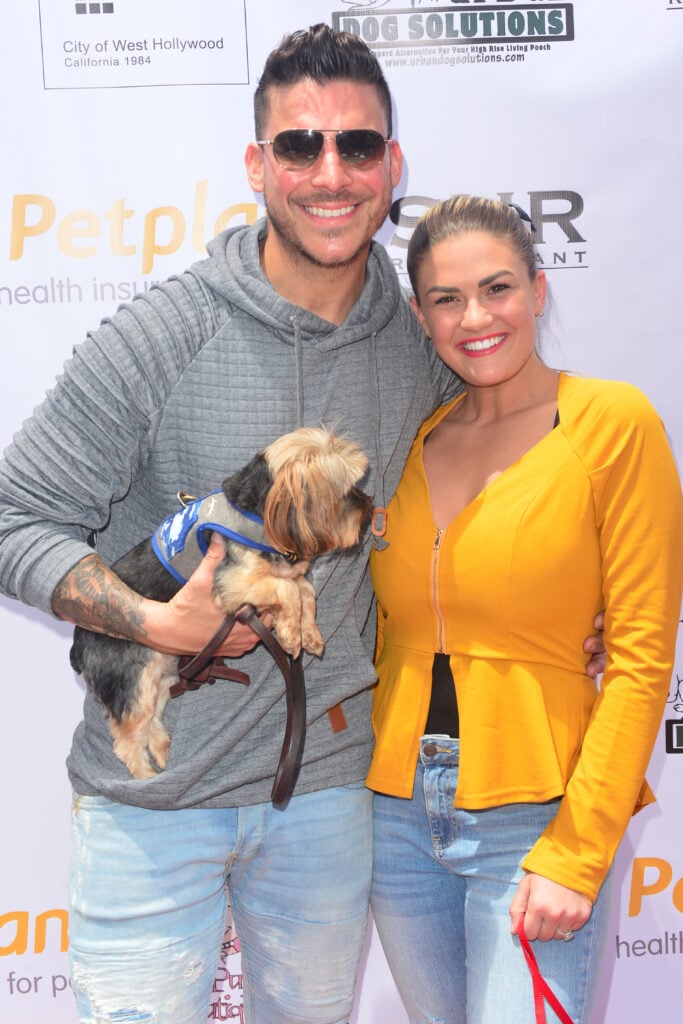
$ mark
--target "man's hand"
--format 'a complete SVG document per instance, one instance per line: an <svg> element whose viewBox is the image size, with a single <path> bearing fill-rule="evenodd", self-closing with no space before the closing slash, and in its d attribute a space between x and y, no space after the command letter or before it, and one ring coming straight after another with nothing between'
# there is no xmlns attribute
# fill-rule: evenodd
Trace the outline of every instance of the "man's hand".
<svg viewBox="0 0 683 1024"><path fill-rule="evenodd" d="M605 671L607 659L603 636L604 622L604 612L599 612L594 619L594 626L596 633L586 639L583 645L583 650L591 655L591 658L587 664L586 669L586 675L593 679L595 679Z"/></svg>
<svg viewBox="0 0 683 1024"><path fill-rule="evenodd" d="M220 535L214 533L206 555L193 575L169 603L145 599L128 587L96 554L86 556L67 573L56 587L52 599L52 610L62 619L89 630L140 643L162 653L174 655L193 655L202 650L213 636L224 618L213 600L213 582L215 571L226 553ZM248 627L237 623L216 656L238 657L255 647L260 638Z"/></svg>
<svg viewBox="0 0 683 1024"><path fill-rule="evenodd" d="M218 629L225 616L217 607L213 595L214 574L225 556L225 546L219 534L214 532L205 556L199 566L187 582L165 607L171 618L163 627L165 634L167 629L172 631L174 649L166 653L195 653L202 650ZM254 648L259 641L257 634L248 626L236 622L227 639L217 652L216 656L236 658ZM176 650L182 644L182 650Z"/></svg>

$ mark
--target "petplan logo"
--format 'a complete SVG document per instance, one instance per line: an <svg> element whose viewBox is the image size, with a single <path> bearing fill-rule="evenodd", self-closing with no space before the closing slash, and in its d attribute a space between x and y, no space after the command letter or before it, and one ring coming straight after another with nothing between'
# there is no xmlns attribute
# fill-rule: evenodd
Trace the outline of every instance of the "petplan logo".
<svg viewBox="0 0 683 1024"><path fill-rule="evenodd" d="M332 27L359 36L388 64L415 63L498 63L524 60L528 53L549 51L554 43L574 40L573 3L512 3L506 0L504 8L500 6L502 0L456 0L448 6L441 0L413 0L412 6L387 9L382 0L374 3L357 5L346 11L332 13ZM408 62L400 60L411 55L424 57L421 61ZM438 59L425 61L425 49ZM453 59L446 60L449 52Z"/></svg>
<svg viewBox="0 0 683 1024"><path fill-rule="evenodd" d="M16 275L13 283L0 281L0 306L128 301L139 291L148 289L155 281L141 281L139 275L160 274L159 261L178 253L184 246L203 256L207 241L229 226L242 223L251 224L264 212L255 202L238 202L224 207L219 198L220 190L210 190L208 179L195 183L194 191L178 196L179 204L144 208L125 198L107 199L94 208L65 209L56 196L34 193L18 193L13 196L9 217L9 259L11 264L27 261L30 266L54 266L38 280ZM79 265L84 271L89 260L108 255L119 258L123 280L115 270L115 278L104 280L78 272ZM74 275L64 273L64 258L74 261ZM0 218L0 235L4 235L4 226Z"/></svg>
<svg viewBox="0 0 683 1024"><path fill-rule="evenodd" d="M656 932L642 933L634 937L628 922L622 921L622 931L616 934L614 951L617 960L640 960L644 958L683 958L683 920L678 915L683 914L683 878L669 860L658 856L641 856L634 859L632 863L628 910L628 919L638 918L646 903L656 909L662 925ZM667 919L671 924L664 924Z"/></svg>
<svg viewBox="0 0 683 1024"><path fill-rule="evenodd" d="M3 975L2 996L25 1007L28 997L57 999L70 988L70 978L62 971L63 957L68 947L68 913L65 909L53 908L34 915L26 909L0 913L0 957L5 957ZM37 961L33 959L34 954L40 956L40 966L36 968ZM35 1019L42 1019L42 1015L38 1012ZM54 962L59 962L59 968L54 967ZM60 955L59 961L55 961L56 955Z"/></svg>

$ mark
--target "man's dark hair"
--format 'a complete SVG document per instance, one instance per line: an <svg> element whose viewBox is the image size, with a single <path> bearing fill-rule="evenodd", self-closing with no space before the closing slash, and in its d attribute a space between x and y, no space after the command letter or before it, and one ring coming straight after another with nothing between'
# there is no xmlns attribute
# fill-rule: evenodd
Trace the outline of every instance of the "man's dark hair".
<svg viewBox="0 0 683 1024"><path fill-rule="evenodd" d="M267 59L254 96L254 114L256 139L262 138L268 107L268 90L272 87L293 85L308 77L320 85L337 80L345 80L374 85L377 89L387 120L387 138L392 135L392 103L388 86L378 61L366 44L352 33L335 31L323 22L304 30L296 31L284 37L278 47L271 52Z"/></svg>

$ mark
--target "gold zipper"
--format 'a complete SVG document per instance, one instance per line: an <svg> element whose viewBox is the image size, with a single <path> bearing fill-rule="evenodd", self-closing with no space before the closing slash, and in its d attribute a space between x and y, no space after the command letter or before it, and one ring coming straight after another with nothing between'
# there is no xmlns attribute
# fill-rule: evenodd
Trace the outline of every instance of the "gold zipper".
<svg viewBox="0 0 683 1024"><path fill-rule="evenodd" d="M437 621L437 641L438 653L444 653L444 624L443 617L440 606L438 586L438 567L441 543L444 533L444 529L438 528L436 534L433 547L432 562L432 598Z"/></svg>

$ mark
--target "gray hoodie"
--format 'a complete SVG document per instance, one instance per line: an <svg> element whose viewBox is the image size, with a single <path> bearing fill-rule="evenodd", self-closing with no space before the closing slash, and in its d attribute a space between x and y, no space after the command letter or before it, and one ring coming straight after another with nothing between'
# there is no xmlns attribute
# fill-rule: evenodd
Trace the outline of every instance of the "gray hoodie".
<svg viewBox="0 0 683 1024"><path fill-rule="evenodd" d="M326 424L356 441L367 453L371 467L361 486L385 505L395 490L411 441L421 421L443 398L454 378L435 356L417 326L384 249L373 243L364 291L342 326L336 326L287 301L274 291L260 269L259 244L266 222L220 234L208 247L210 257L124 306L77 347L53 390L14 439L0 466L0 587L4 593L50 612L51 595L61 577L94 546L109 564L154 529L177 506L177 491L206 495L279 435L300 426ZM268 801L284 735L285 705L282 676L262 646L238 661L253 680L248 688L225 680L170 701L164 714L172 739L168 768L152 780L134 780L113 753L107 721L97 701L87 695L67 765L76 792L147 807L235 806ZM359 552L318 559L310 576L318 595L318 621L326 644L323 656L305 660L308 728L297 793L364 780L373 743L370 716L374 616L367 567L370 537ZM326 711L341 701L349 728L335 734Z"/></svg>

